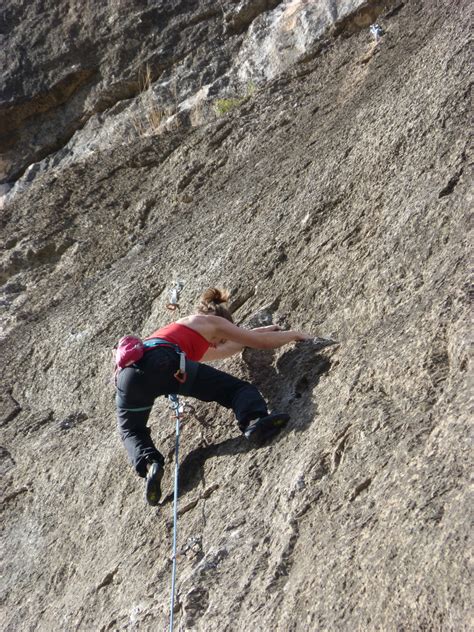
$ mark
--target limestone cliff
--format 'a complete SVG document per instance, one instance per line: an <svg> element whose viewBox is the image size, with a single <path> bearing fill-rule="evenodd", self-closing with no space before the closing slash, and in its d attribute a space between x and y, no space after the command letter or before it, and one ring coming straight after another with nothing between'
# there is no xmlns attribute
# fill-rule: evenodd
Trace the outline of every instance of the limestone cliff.
<svg viewBox="0 0 474 632"><path fill-rule="evenodd" d="M151 418L153 437L167 458L164 501L157 511L144 504L142 483L129 467L115 428L110 348L125 333L147 334L172 318L165 307L172 282L184 280L180 308L191 311L201 289L213 284L230 288L237 323L272 322L336 337L340 345L321 350L306 342L271 352L249 351L219 366L257 384L273 408L291 412L290 426L271 444L257 451L245 444L228 410L196 402L182 428L176 627L184 631L296 632L328 630L467 630L471 619L468 558L469 514L467 483L470 461L468 388L470 335L468 261L469 159L469 3L443 0L392 2L137 2L132 15L128 3L61 3L49 13L48 2L7 0L3 23L15 29L3 37L12 54L4 80L5 179L14 186L1 215L1 404L5 589L2 618L3 630L90 631L166 629L169 614L174 425L166 400L157 402ZM137 82L138 72L154 58L169 60L155 67L146 90L161 95L159 124L153 126ZM29 70L28 34L36 23L45 25L31 44L40 52ZM305 17L322 28L304 44ZM368 28L375 19L384 30L377 43ZM177 77L182 94L158 86ZM35 178L19 177L30 164ZM208 84L215 87L195 97Z"/></svg>

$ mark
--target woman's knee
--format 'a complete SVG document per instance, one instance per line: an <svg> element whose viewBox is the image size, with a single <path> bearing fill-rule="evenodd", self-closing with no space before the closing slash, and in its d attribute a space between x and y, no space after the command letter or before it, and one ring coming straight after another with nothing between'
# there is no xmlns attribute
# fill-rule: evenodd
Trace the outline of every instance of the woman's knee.
<svg viewBox="0 0 474 632"><path fill-rule="evenodd" d="M123 438L135 434L146 433L150 434L150 429L146 426L150 415L150 410L137 412L129 411L122 408L117 408L117 420L119 433Z"/></svg>

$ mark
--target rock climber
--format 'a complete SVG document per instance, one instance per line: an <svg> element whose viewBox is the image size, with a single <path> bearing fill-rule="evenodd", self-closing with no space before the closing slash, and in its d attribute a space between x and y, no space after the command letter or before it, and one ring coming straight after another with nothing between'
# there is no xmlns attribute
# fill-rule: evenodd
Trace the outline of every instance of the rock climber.
<svg viewBox="0 0 474 632"><path fill-rule="evenodd" d="M235 325L226 304L229 296L225 290L210 288L202 294L196 313L180 319L156 331L144 340L144 344L160 341L158 346L149 348L139 361L119 371L116 382L116 400L119 431L131 462L138 475L146 479L146 501L153 506L157 505L161 496L161 480L163 476L164 458L152 441L147 423L155 399L159 396L179 393L207 402L216 402L225 407L233 410L239 427L246 439L255 444L259 445L276 435L289 419L289 415L282 413L269 414L266 403L257 388L251 384L200 362L226 358L238 353L245 347L256 349L275 349L293 341L309 340L311 335L298 331L282 331L277 324L248 330ZM186 368L184 373L180 364L180 352L184 352L186 359Z"/></svg>

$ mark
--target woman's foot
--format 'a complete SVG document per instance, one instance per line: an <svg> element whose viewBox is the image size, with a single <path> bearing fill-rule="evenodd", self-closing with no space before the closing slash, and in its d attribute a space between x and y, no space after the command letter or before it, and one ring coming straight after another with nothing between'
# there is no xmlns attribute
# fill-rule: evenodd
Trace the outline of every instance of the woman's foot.
<svg viewBox="0 0 474 632"><path fill-rule="evenodd" d="M156 462L152 462L147 465L146 488L146 499L149 505L153 506L157 506L161 496L161 482L164 471L162 466Z"/></svg>
<svg viewBox="0 0 474 632"><path fill-rule="evenodd" d="M276 413L254 420L252 420L244 431L244 434L247 440L256 445L260 445L272 438L281 431L282 428L288 423L290 416L284 413Z"/></svg>

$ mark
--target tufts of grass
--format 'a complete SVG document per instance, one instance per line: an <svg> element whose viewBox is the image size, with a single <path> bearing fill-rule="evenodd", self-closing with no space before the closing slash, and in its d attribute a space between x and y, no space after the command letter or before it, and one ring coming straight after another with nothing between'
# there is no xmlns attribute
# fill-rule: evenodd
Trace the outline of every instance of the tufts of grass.
<svg viewBox="0 0 474 632"><path fill-rule="evenodd" d="M159 128L163 120L166 116L166 112L158 107L155 97L152 90L153 77L151 68L148 64L144 70L140 72L138 81L140 96L144 111L144 117L135 116L132 122L134 129L139 136L143 136L155 133Z"/></svg>
<svg viewBox="0 0 474 632"><path fill-rule="evenodd" d="M216 112L219 116L222 116L241 105L246 99L246 96L241 98L227 98L217 99L214 103L214 108Z"/></svg>
<svg viewBox="0 0 474 632"><path fill-rule="evenodd" d="M238 107L252 97L256 90L256 86L254 82L248 82L247 88L245 96L230 98L225 98L217 99L214 103L214 107L215 111L219 116L223 116L234 109Z"/></svg>

